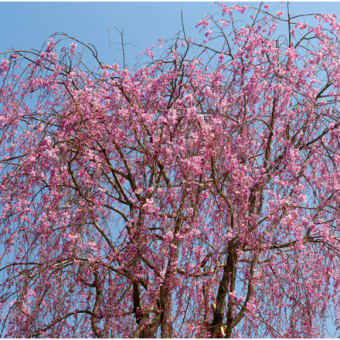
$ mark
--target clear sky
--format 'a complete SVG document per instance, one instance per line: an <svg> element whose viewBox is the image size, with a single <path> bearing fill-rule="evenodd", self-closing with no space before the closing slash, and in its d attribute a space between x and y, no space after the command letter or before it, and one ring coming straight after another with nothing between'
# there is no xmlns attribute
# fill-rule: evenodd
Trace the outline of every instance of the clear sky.
<svg viewBox="0 0 340 340"><path fill-rule="evenodd" d="M120 29L124 29L125 41L129 44L126 51L128 63L133 63L135 57L138 53L156 43L158 38L172 38L181 28L181 10L183 13L184 21L188 36L194 36L198 33L194 26L203 16L219 12L217 5L212 2L0 2L0 52L13 48L18 49L28 49L32 48L39 49L49 36L55 32L65 32L83 41L92 43L96 46L101 60L105 63L118 63L122 62L118 34L113 30L114 26ZM292 13L297 14L320 12L318 13L336 13L340 19L340 2L292 2L290 6ZM275 12L283 6L280 2L270 2L270 7ZM335 329L328 321L327 326L329 331L328 336L335 336ZM258 4L253 2L252 6Z"/></svg>
<svg viewBox="0 0 340 340"><path fill-rule="evenodd" d="M105 63L122 62L122 56L119 50L120 37L112 28L115 26L120 29L124 28L125 41L131 44L126 47L127 62L133 63L137 54L146 48L157 42L158 38L171 38L181 29L181 11L183 11L185 26L189 36L194 36L198 33L194 26L203 16L219 12L219 8L213 1L208 2L0 2L0 52L12 47L19 49L40 48L43 42L53 33L62 31L74 36L83 41L90 42L96 46L101 60ZM340 2L292 2L290 6L292 13L300 14L313 12L336 13L340 18ZM278 10L282 4L278 1L269 3L272 10ZM253 2L252 6L258 4Z"/></svg>

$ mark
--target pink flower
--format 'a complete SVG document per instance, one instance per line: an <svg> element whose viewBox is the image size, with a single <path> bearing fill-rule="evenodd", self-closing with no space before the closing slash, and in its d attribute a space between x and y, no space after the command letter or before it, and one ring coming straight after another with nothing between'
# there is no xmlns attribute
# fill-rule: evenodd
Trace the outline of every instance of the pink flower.
<svg viewBox="0 0 340 340"><path fill-rule="evenodd" d="M289 47L288 47L286 51L286 56L292 60L293 62L296 58L296 53L295 48Z"/></svg>
<svg viewBox="0 0 340 340"><path fill-rule="evenodd" d="M70 53L73 54L77 46L77 44L75 43L71 43L70 46Z"/></svg>
<svg viewBox="0 0 340 340"><path fill-rule="evenodd" d="M229 293L229 298L232 300L236 300L237 296L236 292L234 291L230 292Z"/></svg>
<svg viewBox="0 0 340 340"><path fill-rule="evenodd" d="M307 24L306 23L302 24L303 23L300 22L296 23L295 27L300 29L303 30L307 27Z"/></svg>
<svg viewBox="0 0 340 340"><path fill-rule="evenodd" d="M55 43L55 42L53 38L50 38L46 49L46 52L48 52L52 51L53 47L54 49Z"/></svg>
<svg viewBox="0 0 340 340"><path fill-rule="evenodd" d="M150 213L151 214L157 211L157 207L155 206L155 202L154 204L153 198L149 198L151 199L147 199L145 205L144 203L143 209L146 213Z"/></svg>
<svg viewBox="0 0 340 340"><path fill-rule="evenodd" d="M9 61L7 59L3 59L0 64L0 72L3 72L7 70L8 69Z"/></svg>
<svg viewBox="0 0 340 340"><path fill-rule="evenodd" d="M186 103L187 102L192 102L193 98L192 94L187 94L184 99Z"/></svg>
<svg viewBox="0 0 340 340"><path fill-rule="evenodd" d="M243 14L248 7L247 6L235 5L233 6L232 7L232 8L239 12Z"/></svg>
<svg viewBox="0 0 340 340"><path fill-rule="evenodd" d="M200 22L196 24L196 27L198 27L202 25L206 27L208 27L210 24L211 23L207 20L201 20Z"/></svg>
<svg viewBox="0 0 340 340"><path fill-rule="evenodd" d="M147 48L145 53L151 58L152 58L153 60L154 56L153 52L149 49Z"/></svg>
<svg viewBox="0 0 340 340"><path fill-rule="evenodd" d="M229 24L229 22L224 20L220 20L220 23L224 26L228 26Z"/></svg>
<svg viewBox="0 0 340 340"><path fill-rule="evenodd" d="M80 234L78 233L74 234L69 234L67 235L68 237L71 241L75 241L79 239L80 238Z"/></svg>
<svg viewBox="0 0 340 340"><path fill-rule="evenodd" d="M229 232L226 234L226 238L229 242L233 237L233 236L231 232Z"/></svg>
<svg viewBox="0 0 340 340"><path fill-rule="evenodd" d="M172 231L168 231L165 235L164 237L164 241L168 242L172 240L173 238L173 233Z"/></svg>
<svg viewBox="0 0 340 340"><path fill-rule="evenodd" d="M231 14L232 12L232 11L229 7L225 6L226 7L223 7L222 13L224 14L228 13L226 14Z"/></svg>
<svg viewBox="0 0 340 340"><path fill-rule="evenodd" d="M279 18L281 16L285 13L282 11L277 11L276 14Z"/></svg>
<svg viewBox="0 0 340 340"><path fill-rule="evenodd" d="M144 190L142 188L138 188L137 189L136 188L134 192L136 193L134 194L139 194Z"/></svg>

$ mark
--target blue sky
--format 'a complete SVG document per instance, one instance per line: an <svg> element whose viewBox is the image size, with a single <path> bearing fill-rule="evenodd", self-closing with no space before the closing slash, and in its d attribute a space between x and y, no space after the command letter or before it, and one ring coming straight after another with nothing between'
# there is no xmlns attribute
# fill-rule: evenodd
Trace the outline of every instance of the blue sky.
<svg viewBox="0 0 340 340"><path fill-rule="evenodd" d="M219 12L219 8L213 1L209 2L0 2L0 52L12 47L19 49L40 48L43 42L53 33L62 31L74 36L80 40L92 43L97 47L100 58L104 63L122 62L122 57L119 44L120 39L117 33L111 28L115 26L120 29L124 29L125 41L131 44L126 47L127 62L133 63L137 54L146 48L157 42L158 38L171 38L181 29L181 11L183 11L185 25L189 36L194 36L198 33L194 26L203 16ZM340 2L292 2L291 7L292 13L298 14L315 12L336 13L340 18ZM270 7L275 12L284 5L279 2L270 2ZM257 5L253 1L251 5Z"/></svg>

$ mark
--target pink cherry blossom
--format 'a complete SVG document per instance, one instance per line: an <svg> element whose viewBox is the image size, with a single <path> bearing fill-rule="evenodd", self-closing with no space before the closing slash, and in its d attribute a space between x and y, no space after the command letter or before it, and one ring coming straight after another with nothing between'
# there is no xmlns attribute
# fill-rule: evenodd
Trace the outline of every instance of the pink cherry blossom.
<svg viewBox="0 0 340 340"><path fill-rule="evenodd" d="M41 52L16 50L5 53L0 65L0 293L0 333L2 337L115 338L270 337L313 338L326 336L329 319L340 328L339 307L339 216L340 164L339 147L340 128L338 109L340 79L338 38L340 29L335 15L325 14L295 18L287 17L289 30L281 31L283 10L275 13L250 6L218 4L220 15L206 17L196 25L203 30L198 41L181 32L174 40L159 40L160 56L153 52L155 45L143 50L150 62L134 67L103 64L90 45L83 45L99 66L92 70L75 52L76 42L67 36L54 35Z"/></svg>

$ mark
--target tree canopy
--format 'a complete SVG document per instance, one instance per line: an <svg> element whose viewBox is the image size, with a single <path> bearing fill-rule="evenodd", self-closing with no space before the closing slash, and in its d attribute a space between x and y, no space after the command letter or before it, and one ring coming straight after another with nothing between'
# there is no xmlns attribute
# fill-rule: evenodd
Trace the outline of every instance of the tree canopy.
<svg viewBox="0 0 340 340"><path fill-rule="evenodd" d="M340 125L338 105L340 81L339 48L339 26L333 14L292 15L289 11L272 13L266 4L253 7L220 5L220 17L208 16L197 24L205 39L201 42L189 38L184 28L176 38L164 42L159 57L153 47L145 51L149 62L133 69L102 63L95 48L67 35L54 35L41 51L9 51L0 63L0 283L1 335L8 337L318 337L325 335L326 319L331 319L339 328L339 222L340 160L339 147ZM87 67L78 47L89 52L97 65L95 69Z"/></svg>

